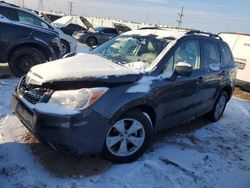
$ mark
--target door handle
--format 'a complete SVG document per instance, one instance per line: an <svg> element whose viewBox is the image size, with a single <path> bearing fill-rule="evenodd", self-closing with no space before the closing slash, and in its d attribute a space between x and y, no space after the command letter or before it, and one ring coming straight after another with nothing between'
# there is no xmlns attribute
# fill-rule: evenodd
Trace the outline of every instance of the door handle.
<svg viewBox="0 0 250 188"><path fill-rule="evenodd" d="M203 79L204 81L203 77L199 77L198 79L197 77L196 83L199 84L203 83Z"/></svg>

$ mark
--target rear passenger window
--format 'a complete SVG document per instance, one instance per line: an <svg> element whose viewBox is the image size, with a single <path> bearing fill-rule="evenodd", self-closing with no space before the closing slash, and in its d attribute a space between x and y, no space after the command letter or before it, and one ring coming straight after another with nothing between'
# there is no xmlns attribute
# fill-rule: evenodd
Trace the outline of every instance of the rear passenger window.
<svg viewBox="0 0 250 188"><path fill-rule="evenodd" d="M40 19L33 15L23 11L18 11L19 21L20 23L34 25L40 26L44 28L49 28L49 26Z"/></svg>
<svg viewBox="0 0 250 188"><path fill-rule="evenodd" d="M209 69L209 70L216 71L220 70L220 57L218 47L216 43L205 41L207 42L204 42L203 50L205 67Z"/></svg>
<svg viewBox="0 0 250 188"><path fill-rule="evenodd" d="M233 64L233 60L230 50L228 46L224 44L220 44L221 58L222 67L223 66L229 66Z"/></svg>

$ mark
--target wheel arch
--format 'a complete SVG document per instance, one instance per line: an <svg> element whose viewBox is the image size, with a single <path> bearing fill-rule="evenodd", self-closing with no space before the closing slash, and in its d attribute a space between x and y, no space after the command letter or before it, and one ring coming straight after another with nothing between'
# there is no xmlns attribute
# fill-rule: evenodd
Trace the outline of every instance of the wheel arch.
<svg viewBox="0 0 250 188"><path fill-rule="evenodd" d="M232 86L228 85L225 85L221 90L218 96L224 91L228 94L228 97L227 101L229 101L232 95L233 91L233 90Z"/></svg>
<svg viewBox="0 0 250 188"><path fill-rule="evenodd" d="M87 43L90 38L94 38L97 42L97 44L98 42L99 44L98 39L96 36L92 35L91 35L87 37L86 41Z"/></svg>
<svg viewBox="0 0 250 188"><path fill-rule="evenodd" d="M38 50L45 56L46 60L49 60L51 56L51 51L47 48L49 47L46 47L43 45L36 43L23 43L19 44L14 47L9 51L8 60L9 62L10 58L15 51L21 48L27 47L31 47L36 49Z"/></svg>
<svg viewBox="0 0 250 188"><path fill-rule="evenodd" d="M144 103L132 102L131 103L127 105L122 107L112 116L111 121L111 122L115 122L119 117L126 113L130 111L137 110L139 110L147 114L150 118L150 120L152 123L153 128L155 127L156 119L156 113L152 105L153 104L148 103Z"/></svg>

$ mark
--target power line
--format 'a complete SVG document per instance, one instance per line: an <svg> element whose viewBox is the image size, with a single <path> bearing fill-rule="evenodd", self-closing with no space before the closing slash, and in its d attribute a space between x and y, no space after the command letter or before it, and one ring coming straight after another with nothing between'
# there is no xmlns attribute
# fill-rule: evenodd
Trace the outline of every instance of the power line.
<svg viewBox="0 0 250 188"><path fill-rule="evenodd" d="M68 2L69 4L69 15L72 15L74 2L70 1Z"/></svg>
<svg viewBox="0 0 250 188"><path fill-rule="evenodd" d="M184 7L182 7L181 11L182 12L178 14L179 16L179 20L177 20L178 24L178 28L180 28L182 21L183 23L182 19L184 15L183 13Z"/></svg>

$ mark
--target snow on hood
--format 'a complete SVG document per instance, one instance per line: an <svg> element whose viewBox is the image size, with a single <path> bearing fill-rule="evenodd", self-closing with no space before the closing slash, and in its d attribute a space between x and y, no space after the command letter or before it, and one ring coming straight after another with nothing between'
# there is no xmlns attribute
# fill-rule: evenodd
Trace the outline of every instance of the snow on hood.
<svg viewBox="0 0 250 188"><path fill-rule="evenodd" d="M32 68L27 75L26 80L26 84L42 85L44 83L59 81L66 81L81 80L84 78L104 78L108 76L114 76L129 75L142 73L138 70L135 70L131 68L116 64L109 60L99 56L91 54L80 53L75 56L42 64L32 67Z"/></svg>

